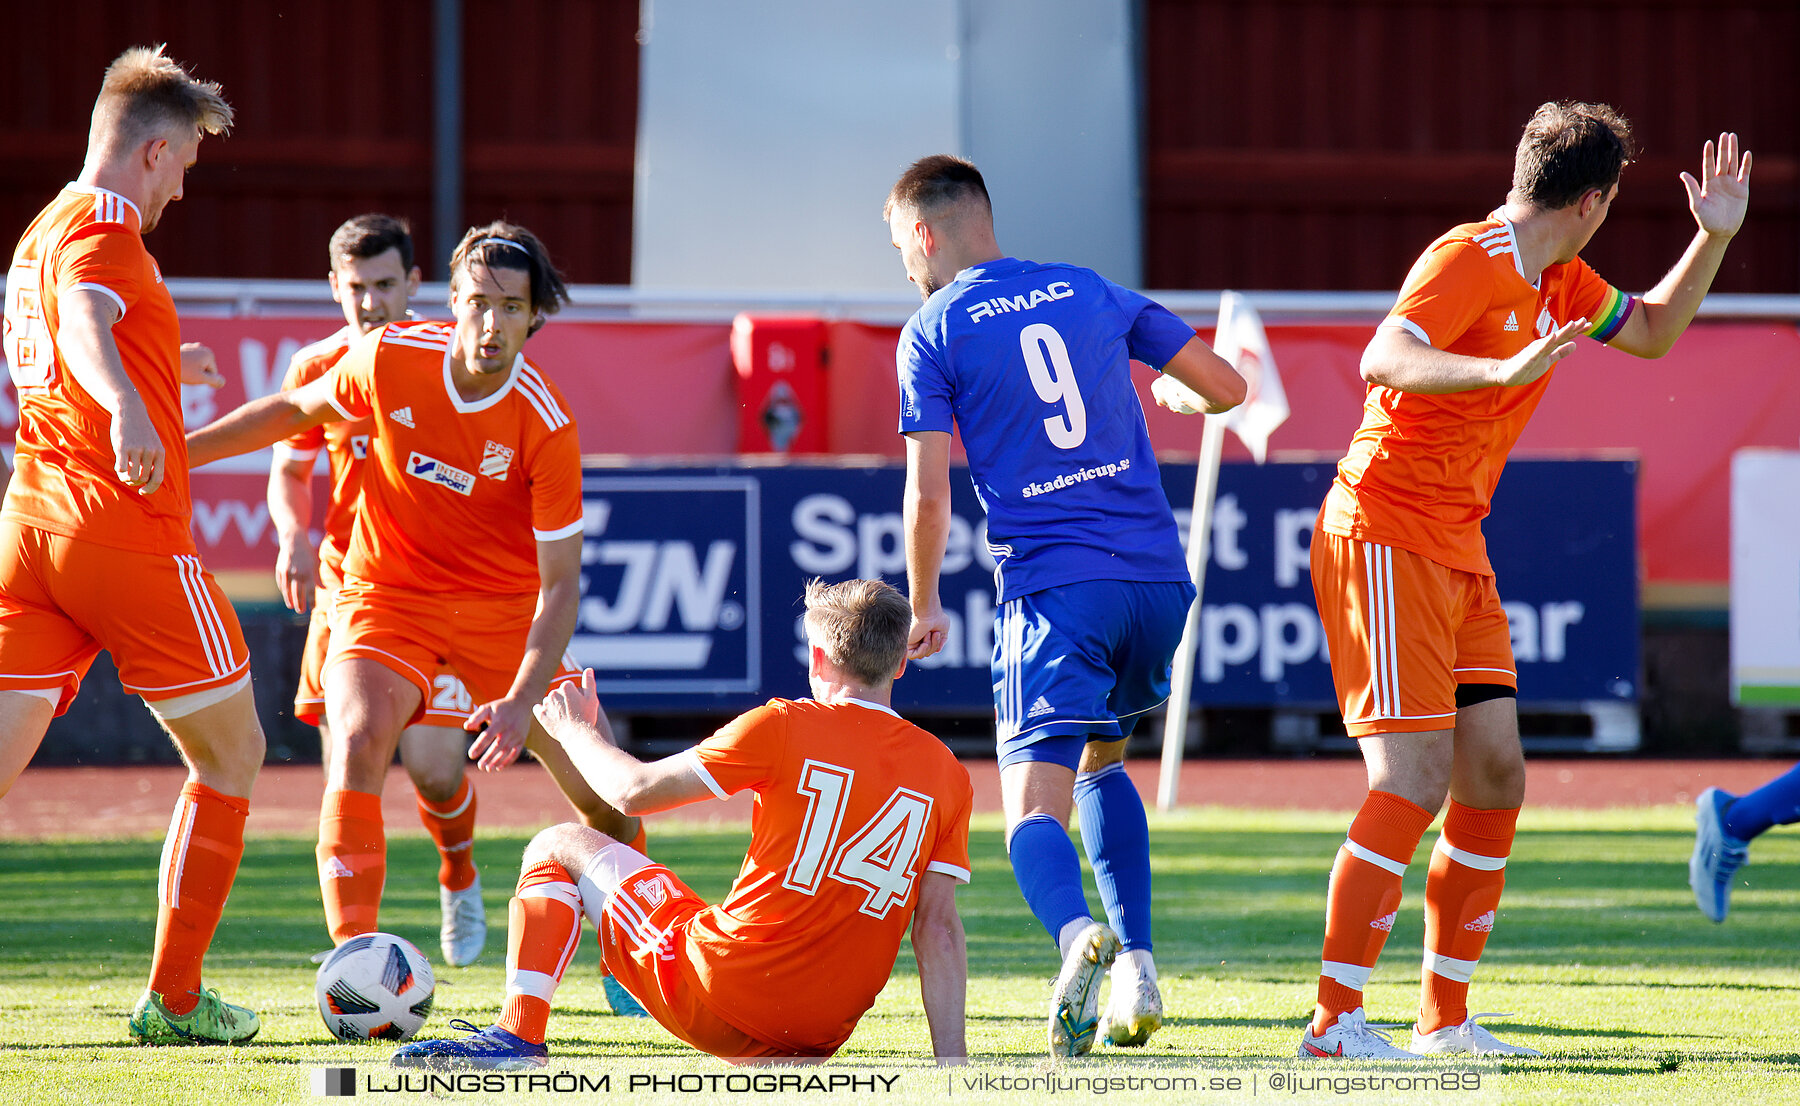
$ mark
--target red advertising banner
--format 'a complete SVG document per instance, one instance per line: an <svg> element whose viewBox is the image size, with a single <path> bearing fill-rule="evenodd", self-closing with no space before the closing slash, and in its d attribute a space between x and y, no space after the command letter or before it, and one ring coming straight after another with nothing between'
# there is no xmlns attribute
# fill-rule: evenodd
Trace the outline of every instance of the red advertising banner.
<svg viewBox="0 0 1800 1106"><path fill-rule="evenodd" d="M1698 585L1718 591L1729 579L1729 467L1731 454L1744 447L1795 448L1800 439L1800 336L1792 322L1698 322L1665 359L1646 362L1587 342L1563 365L1516 453L1537 458L1629 451L1641 457L1639 521L1645 580L1654 585ZM638 459L730 455L737 451L739 397L726 324L553 321L528 346L529 354L559 386L574 408L585 454ZM1356 368L1371 328L1361 325L1270 325L1267 333L1292 405L1292 415L1271 438L1275 455L1340 455L1359 421L1364 389ZM897 457L904 451L895 428L894 327L835 321L827 324L827 443L831 454ZM292 353L335 329L332 318L189 318L183 336L212 346L228 383L223 389L185 388L184 405L189 426L203 425L246 400L276 390ZM264 500L268 458L265 454L218 463L194 474L195 532L207 563L241 591L272 568L275 544ZM1147 395L1151 374L1138 374L1151 436L1161 452L1191 452L1198 448L1200 423L1156 408ZM0 439L9 440L17 419L9 384L0 397ZM1240 444L1230 440L1226 459L1247 457Z"/></svg>

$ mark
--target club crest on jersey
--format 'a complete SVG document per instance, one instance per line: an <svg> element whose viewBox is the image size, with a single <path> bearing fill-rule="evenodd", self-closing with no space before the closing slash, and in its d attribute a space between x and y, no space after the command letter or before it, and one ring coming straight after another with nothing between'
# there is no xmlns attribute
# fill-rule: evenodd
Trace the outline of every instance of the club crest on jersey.
<svg viewBox="0 0 1800 1106"><path fill-rule="evenodd" d="M415 451L410 454L407 466L409 475L450 489L466 496L471 495L475 481L474 475Z"/></svg>
<svg viewBox="0 0 1800 1106"><path fill-rule="evenodd" d="M485 442L484 454L479 469L481 475L500 481L506 480L514 452L512 448L490 441Z"/></svg>
<svg viewBox="0 0 1800 1106"><path fill-rule="evenodd" d="M1071 297L1076 293L1070 283L1057 280L1042 288L1035 289L1028 293L1009 297L997 297L977 302L966 307L972 324L999 313L1018 312L1030 310L1041 304Z"/></svg>
<svg viewBox="0 0 1800 1106"><path fill-rule="evenodd" d="M366 460L371 439L369 435L353 435L349 442L352 457L357 460Z"/></svg>
<svg viewBox="0 0 1800 1106"><path fill-rule="evenodd" d="M1535 323L1536 334L1539 338L1546 336L1556 329L1558 324L1547 308L1543 308Z"/></svg>

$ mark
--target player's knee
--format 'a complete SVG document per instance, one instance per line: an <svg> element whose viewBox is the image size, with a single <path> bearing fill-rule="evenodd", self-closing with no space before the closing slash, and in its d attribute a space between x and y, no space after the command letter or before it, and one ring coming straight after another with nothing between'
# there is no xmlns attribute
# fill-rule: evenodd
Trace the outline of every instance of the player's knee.
<svg viewBox="0 0 1800 1106"><path fill-rule="evenodd" d="M586 860L593 852L613 840L581 824L569 822L551 826L539 832L528 842L522 858L522 865L528 868L540 863L551 862L557 863L577 875L585 866Z"/></svg>

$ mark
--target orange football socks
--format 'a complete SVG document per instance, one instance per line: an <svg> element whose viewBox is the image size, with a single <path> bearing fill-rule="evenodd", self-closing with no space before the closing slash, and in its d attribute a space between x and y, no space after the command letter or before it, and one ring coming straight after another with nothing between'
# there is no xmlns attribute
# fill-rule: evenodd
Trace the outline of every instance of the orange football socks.
<svg viewBox="0 0 1800 1106"><path fill-rule="evenodd" d="M544 861L528 868L522 873L509 909L509 938L505 1001L496 1024L524 1040L539 1044L544 1042L552 997L579 944L583 915L579 890L564 868L552 861Z"/></svg>
<svg viewBox="0 0 1800 1106"><path fill-rule="evenodd" d="M351 790L327 791L322 802L319 843L316 851L320 884L327 923L334 945L358 934L377 930L379 906L385 880L386 846L380 795Z"/></svg>
<svg viewBox="0 0 1800 1106"><path fill-rule="evenodd" d="M436 844L440 854L439 884L452 892L467 889L475 880L478 873L473 860L472 849L477 807L476 798L470 779L465 772L460 787L450 799L437 804L422 795L417 796L417 808L422 823Z"/></svg>
<svg viewBox="0 0 1800 1106"><path fill-rule="evenodd" d="M1362 992L1395 921L1402 894L1402 877L1435 814L1399 796L1381 791L1370 791L1354 820L1332 868L1328 893L1326 928L1316 1010L1311 1031L1321 1035L1340 1015L1363 1005Z"/></svg>
<svg viewBox="0 0 1800 1106"><path fill-rule="evenodd" d="M1452 800L1431 859L1425 897L1424 963L1421 1008L1417 1031L1423 1034L1466 1021L1468 984L1492 932L1505 880L1505 866L1514 838L1519 809L1481 810L1466 807Z"/></svg>
<svg viewBox="0 0 1800 1106"><path fill-rule="evenodd" d="M160 995L170 1013L183 1016L198 1003L203 959L213 938L243 854L243 832L249 806L248 798L225 795L195 781L188 781L180 792L162 854L158 888L159 909L149 988Z"/></svg>

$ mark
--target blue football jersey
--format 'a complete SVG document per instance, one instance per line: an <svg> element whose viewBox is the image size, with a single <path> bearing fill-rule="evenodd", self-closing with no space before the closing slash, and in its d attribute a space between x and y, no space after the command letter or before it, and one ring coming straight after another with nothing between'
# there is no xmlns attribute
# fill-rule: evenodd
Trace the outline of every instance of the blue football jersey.
<svg viewBox="0 0 1800 1106"><path fill-rule="evenodd" d="M1090 580L1177 581L1188 579L1176 525L1161 483L1139 400L1129 378L1131 357L1161 369L1196 333L1165 308L1082 267L1005 258L967 269L933 295L905 326L897 350L902 432L961 430L975 490L988 516L988 541L998 563L997 587L1002 601L1063 584Z"/></svg>

